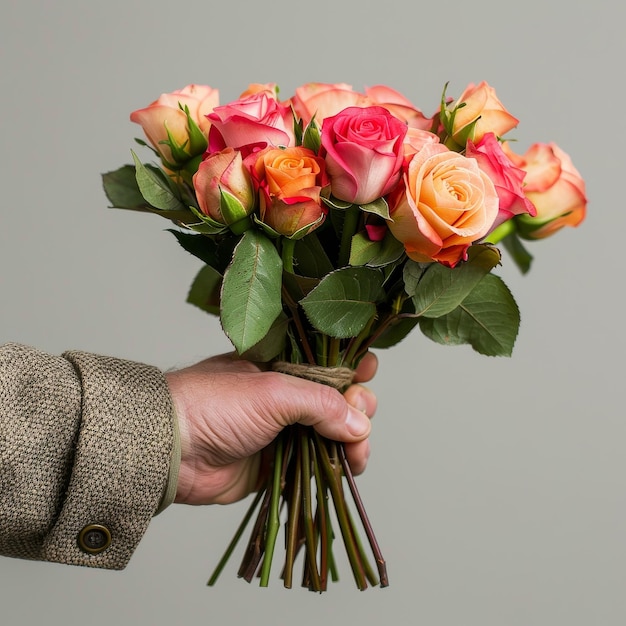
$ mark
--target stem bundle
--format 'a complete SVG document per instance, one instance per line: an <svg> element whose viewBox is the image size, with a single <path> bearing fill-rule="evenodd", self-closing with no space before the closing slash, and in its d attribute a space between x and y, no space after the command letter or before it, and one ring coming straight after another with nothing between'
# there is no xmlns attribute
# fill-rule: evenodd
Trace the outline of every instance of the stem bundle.
<svg viewBox="0 0 626 626"><path fill-rule="evenodd" d="M213 586L257 509L256 518L237 575L250 583L256 574L260 579L260 586L268 586L277 537L280 529L280 515L286 510L285 533L285 559L281 576L285 587L292 588L295 562L301 551L303 560L302 586L316 592L326 591L329 578L335 582L338 578L333 549L334 538L333 522L336 518L356 585L361 590L379 584L382 588L389 584L384 560L370 524L343 449L342 444L323 438L310 427L295 425L284 430L277 440L273 466L265 483L256 495L243 520L207 584ZM364 528L376 564L378 576L370 564L370 559L359 537ZM352 507L348 503L343 485L345 477L353 502ZM356 523L350 509L355 507L361 524Z"/></svg>

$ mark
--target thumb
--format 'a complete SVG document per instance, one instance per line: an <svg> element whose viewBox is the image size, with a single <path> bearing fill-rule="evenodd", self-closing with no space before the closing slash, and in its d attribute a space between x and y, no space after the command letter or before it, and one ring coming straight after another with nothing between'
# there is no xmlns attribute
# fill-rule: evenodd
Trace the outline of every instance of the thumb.
<svg viewBox="0 0 626 626"><path fill-rule="evenodd" d="M281 427L297 423L314 427L319 434L332 440L346 442L356 442L366 439L370 432L371 424L367 415L349 404L341 393L329 386L280 373L272 373L268 375L280 377L279 384L271 385L272 393L273 409L270 413Z"/></svg>

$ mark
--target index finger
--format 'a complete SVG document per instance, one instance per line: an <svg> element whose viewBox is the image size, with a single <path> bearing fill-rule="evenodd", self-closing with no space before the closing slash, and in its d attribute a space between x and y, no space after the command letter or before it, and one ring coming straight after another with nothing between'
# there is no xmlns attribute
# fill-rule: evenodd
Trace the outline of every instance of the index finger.
<svg viewBox="0 0 626 626"><path fill-rule="evenodd" d="M378 360L376 355L371 352L367 352L365 356L363 357L355 371L353 382L357 383L368 382L375 376L378 365Z"/></svg>

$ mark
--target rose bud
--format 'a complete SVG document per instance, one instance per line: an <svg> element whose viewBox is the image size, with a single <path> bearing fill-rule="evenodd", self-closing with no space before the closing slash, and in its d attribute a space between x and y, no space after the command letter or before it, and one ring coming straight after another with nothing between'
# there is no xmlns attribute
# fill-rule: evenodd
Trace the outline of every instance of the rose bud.
<svg viewBox="0 0 626 626"><path fill-rule="evenodd" d="M193 177L193 184L201 212L220 224L231 225L243 220L254 210L255 198L252 180L248 169L244 166L241 153L229 147L221 151L208 155L200 164L197 172Z"/></svg>
<svg viewBox="0 0 626 626"><path fill-rule="evenodd" d="M498 98L494 89L484 81L477 85L470 84L454 104L449 107L445 117L453 116L451 132L452 138L459 146L464 147L468 139L476 143L480 141L485 134L491 132L500 137L518 125L518 120L507 111Z"/></svg>
<svg viewBox="0 0 626 626"><path fill-rule="evenodd" d="M321 188L326 184L325 167L324 161L309 149L302 147L291 147L286 149L268 148L258 154L253 169L254 177L259 188L260 204L260 221L267 226L275 233L289 238L298 239L322 223L326 215L327 211L320 197Z"/></svg>

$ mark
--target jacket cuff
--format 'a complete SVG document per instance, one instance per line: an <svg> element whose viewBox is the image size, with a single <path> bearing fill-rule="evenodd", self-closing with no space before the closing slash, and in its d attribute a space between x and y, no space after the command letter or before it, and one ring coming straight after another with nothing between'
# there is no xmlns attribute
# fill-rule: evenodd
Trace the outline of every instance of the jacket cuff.
<svg viewBox="0 0 626 626"><path fill-rule="evenodd" d="M74 366L82 387L82 415L72 471L59 516L44 542L42 558L77 565L115 569L124 569L163 498L170 469L174 437L174 411L168 388L162 373L155 367L128 361L76 351L62 355Z"/></svg>
<svg viewBox="0 0 626 626"><path fill-rule="evenodd" d="M173 434L172 451L170 459L170 465L166 485L158 508L154 515L156 516L162 512L174 502L176 494L182 453L181 448L181 440L178 419L174 409L172 413L173 425Z"/></svg>

